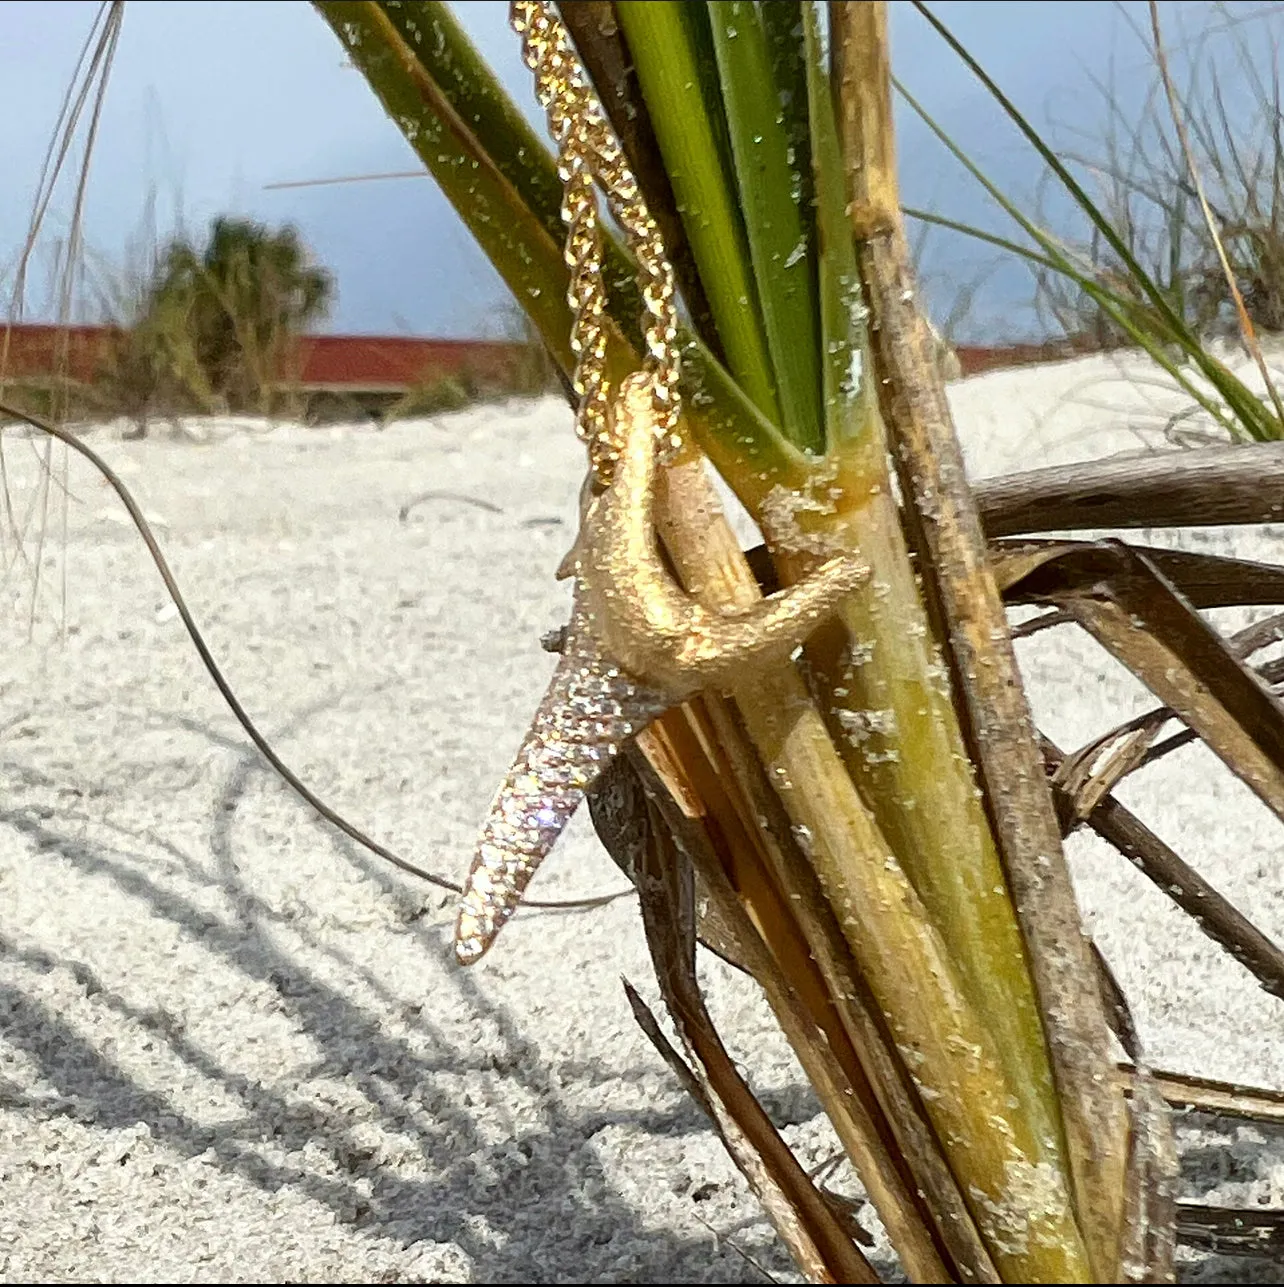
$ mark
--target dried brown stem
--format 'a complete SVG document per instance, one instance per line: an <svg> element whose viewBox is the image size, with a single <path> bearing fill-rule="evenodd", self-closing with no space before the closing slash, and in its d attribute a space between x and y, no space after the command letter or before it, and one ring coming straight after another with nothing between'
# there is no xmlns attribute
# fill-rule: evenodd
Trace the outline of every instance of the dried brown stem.
<svg viewBox="0 0 1284 1287"><path fill-rule="evenodd" d="M654 777L643 782L649 819L638 858L638 884L644 925L660 990L691 1062L687 1080L799 1265L813 1282L878 1283L877 1275L775 1129L725 1049L707 1012L695 971L696 913L690 852L709 843L698 824L684 813L665 784ZM635 762L641 774L650 774L647 762L640 755ZM646 1029L655 1041L654 1022Z"/></svg>
<svg viewBox="0 0 1284 1287"><path fill-rule="evenodd" d="M1178 1203L1176 1212L1178 1234L1183 1245L1210 1253L1276 1260L1284 1249L1284 1211L1249 1207L1218 1207L1192 1203Z"/></svg>
<svg viewBox="0 0 1284 1287"><path fill-rule="evenodd" d="M1271 1126L1284 1126L1284 1091L1232 1083L1164 1070L1156 1069L1151 1072L1156 1087L1170 1105L1177 1110L1206 1113L1213 1116L1252 1121ZM1130 1088L1136 1070L1127 1064L1120 1064L1116 1072L1122 1083Z"/></svg>
<svg viewBox="0 0 1284 1287"><path fill-rule="evenodd" d="M1107 795L1087 815L1087 825L1126 856L1157 888L1191 916L1200 930L1249 970L1267 991L1284 1000L1284 952L1213 886L1113 796ZM1063 753L1046 737L1041 740L1049 770L1057 770L1063 762Z"/></svg>
<svg viewBox="0 0 1284 1287"><path fill-rule="evenodd" d="M979 480L973 488L986 533L990 538L1044 531L1284 522L1284 443L1257 444L1117 457Z"/></svg>
<svg viewBox="0 0 1284 1287"><path fill-rule="evenodd" d="M1127 543L1127 548L1145 560L1195 608L1284 603L1284 567L1253 561ZM1091 549L1096 542L1044 540L1007 540L990 542L990 561L997 583L1008 603L1029 602L1023 580L1040 565Z"/></svg>
<svg viewBox="0 0 1284 1287"><path fill-rule="evenodd" d="M1011 592L1049 601L1071 613L1085 629L1173 710L1279 816L1284 818L1284 709L1260 679L1140 552L1116 540L1082 545L1039 563Z"/></svg>

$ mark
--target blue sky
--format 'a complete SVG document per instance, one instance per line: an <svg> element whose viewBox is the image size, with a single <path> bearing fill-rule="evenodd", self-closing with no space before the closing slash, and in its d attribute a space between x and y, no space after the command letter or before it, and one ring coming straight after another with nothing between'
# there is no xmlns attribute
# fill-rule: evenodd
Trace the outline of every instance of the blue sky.
<svg viewBox="0 0 1284 1287"><path fill-rule="evenodd" d="M348 68L335 38L304 0L130 0L90 173L85 222L87 246L104 262L123 263L129 241L144 232L150 194L162 233L180 219L194 229L221 211L298 224L319 259L338 276L339 294L332 330L478 335L495 326L504 291L430 178L279 191L264 190L269 183L413 168L416 161L355 71ZM1144 3L1077 0L1017 4L1007 0L940 0L934 8L1023 109L1044 125L1091 130L1102 115L1101 99L1091 82L1113 66L1122 97L1141 96L1147 80L1146 53L1127 23L1147 21ZM0 208L0 268L12 265L22 244L44 154L66 85L97 7L94 0L0 0L0 146L7 199ZM900 77L1010 191L1030 193L1039 169L991 101L909 5L893 0L893 62ZM899 127L905 200L974 219L986 205L918 124L903 113ZM537 113L502 0L472 0L454 6L485 57L533 118ZM990 267L991 255L948 244L934 233L924 265L939 314L956 291ZM988 278L973 324L983 330L1014 329L1027 279L1019 269ZM1245 3L1216 6L1183 0L1163 5L1174 46L1211 15L1216 23L1282 7ZM50 234L65 228L73 193L66 184L54 204ZM36 278L32 303L39 312L40 281Z"/></svg>

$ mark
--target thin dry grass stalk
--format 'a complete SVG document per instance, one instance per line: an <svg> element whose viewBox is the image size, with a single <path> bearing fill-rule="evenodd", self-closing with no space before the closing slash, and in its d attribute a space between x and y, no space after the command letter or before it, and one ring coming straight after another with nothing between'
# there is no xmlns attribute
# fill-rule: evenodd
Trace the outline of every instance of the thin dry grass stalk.
<svg viewBox="0 0 1284 1287"><path fill-rule="evenodd" d="M97 11L62 100L33 203L26 239L14 275L6 323L0 341L0 394L5 394L12 321L21 319L26 300L28 275L52 198L67 165L84 117L84 153L74 177L74 195L66 240L57 259L54 306L62 323L70 321L83 255L82 224L89 169L124 13L124 0L103 0ZM61 505L62 535L66 537L67 453L55 454L55 442L47 437L42 445L43 468L33 504L20 524L15 514L2 441L0 445L0 521L30 575L29 630L34 630L45 560L45 545L55 493ZM69 336L64 332L56 342L54 379L45 393L46 408L55 420L65 416L68 405ZM61 620L66 621L67 562L61 563ZM27 553L28 530L35 523L34 558Z"/></svg>
<svg viewBox="0 0 1284 1287"><path fill-rule="evenodd" d="M1183 1202L1176 1206L1177 1227L1184 1245L1209 1253L1277 1261L1284 1249L1284 1212L1252 1207L1225 1207Z"/></svg>
<svg viewBox="0 0 1284 1287"><path fill-rule="evenodd" d="M326 803L291 770L245 709L214 657L194 617L151 526L126 484L96 451L73 431L37 416L13 404L0 399L0 419L24 424L83 458L101 477L121 502L144 545L204 667L241 728L272 770L327 822L363 848L407 874L455 894L462 892L460 886L407 860L375 840ZM593 898L562 901L525 900L526 908L557 910L587 910L615 900L631 891L626 890Z"/></svg>
<svg viewBox="0 0 1284 1287"><path fill-rule="evenodd" d="M1157 0L1150 0L1148 5L1156 66L1162 83L1182 156L1231 300L1242 341L1261 374L1277 418L1284 424L1284 406L1265 358L1210 202L1185 122L1185 112L1171 74L1162 34L1162 27Z"/></svg>
<svg viewBox="0 0 1284 1287"><path fill-rule="evenodd" d="M1177 1110L1204 1113L1215 1117L1257 1122L1269 1126L1284 1126L1284 1091L1266 1089L1158 1069L1154 1069L1151 1074L1158 1089L1168 1103ZM1121 1083L1130 1093L1136 1070L1129 1065L1120 1064L1116 1074Z"/></svg>

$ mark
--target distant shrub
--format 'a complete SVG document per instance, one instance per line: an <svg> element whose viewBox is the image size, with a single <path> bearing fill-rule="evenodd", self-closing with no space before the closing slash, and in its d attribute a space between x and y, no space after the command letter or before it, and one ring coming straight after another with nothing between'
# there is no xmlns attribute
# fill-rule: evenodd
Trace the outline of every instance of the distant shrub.
<svg viewBox="0 0 1284 1287"><path fill-rule="evenodd" d="M281 409L280 389L294 338L326 316L335 294L332 275L313 264L295 228L274 229L255 222L222 216L214 219L203 244L179 234L156 253L148 272L127 291L132 297L109 344L99 379L103 402L134 421L140 434L154 415L222 411L270 414Z"/></svg>

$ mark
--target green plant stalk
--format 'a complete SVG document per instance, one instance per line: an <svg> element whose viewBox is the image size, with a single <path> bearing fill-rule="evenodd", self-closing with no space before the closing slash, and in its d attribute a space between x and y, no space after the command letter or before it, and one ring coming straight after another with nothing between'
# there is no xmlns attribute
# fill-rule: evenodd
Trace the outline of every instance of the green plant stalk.
<svg viewBox="0 0 1284 1287"><path fill-rule="evenodd" d="M560 212L563 188L544 141L495 78L447 4L428 0L386 0L380 6L389 24L432 75L439 93L451 106L494 163L495 168L522 197L555 242L561 242L566 235ZM633 292L628 305L636 312L641 306L631 265L615 246L616 252L609 266L612 292Z"/></svg>
<svg viewBox="0 0 1284 1287"><path fill-rule="evenodd" d="M712 0L708 7L739 196L782 415L782 429L789 440L811 452L824 452L824 433L821 408L820 348L814 274L815 232L812 208L804 204L801 177L790 138L790 126L776 87L772 55L756 5L745 0Z"/></svg>
<svg viewBox="0 0 1284 1287"><path fill-rule="evenodd" d="M441 0L412 0L408 3L389 0L377 4L389 28L398 36L402 53L411 55L431 83L434 99L446 104L454 117L443 124L459 146L469 143L512 188L509 197L525 205L559 247L565 240L565 226L561 216L562 186L554 159L545 141L535 133L474 48L448 6ZM634 265L615 238L603 228L603 277L609 293L611 314L634 349L644 345L639 319L643 308ZM701 370L702 350L696 348L691 365Z"/></svg>
<svg viewBox="0 0 1284 1287"><path fill-rule="evenodd" d="M559 243L563 233L560 218L561 188L552 154L524 125L515 129L512 122L523 120L468 41L446 5L438 0L417 0L413 3L378 5L404 51L413 57L459 122L466 122L473 149L493 159L495 169L512 185L512 197L526 204ZM806 478L809 465L805 458L770 424L707 349L683 329L684 397L694 413L692 426L702 446L742 500L752 511L767 489L779 480L790 486ZM641 305L631 262L610 233L604 236L604 276L611 294L609 311L624 337L640 352L643 342L638 321ZM460 67L489 80L483 91L458 75ZM749 467L737 470L733 462L745 456ZM803 104L801 128L807 128ZM782 8L797 7L785 0ZM424 156L432 170L432 157Z"/></svg>
<svg viewBox="0 0 1284 1287"><path fill-rule="evenodd" d="M706 7L673 0L627 0L614 7L626 39L687 236L732 375L761 413L776 426L782 423L780 405L745 226L738 207L732 161L714 85L708 83L713 66Z"/></svg>
<svg viewBox="0 0 1284 1287"><path fill-rule="evenodd" d="M870 352L866 310L847 210L847 194L830 81L824 70L815 4L799 5L804 40L803 66L815 217L818 306L822 352L822 389L827 443L831 452L841 447L848 468L856 468L858 456L872 482L887 482L884 439L877 418L877 396L868 379Z"/></svg>
<svg viewBox="0 0 1284 1287"><path fill-rule="evenodd" d="M792 163L796 170L800 204L810 210L814 204L806 65L802 0L773 0L758 6L767 45L787 143L793 151Z"/></svg>
<svg viewBox="0 0 1284 1287"><path fill-rule="evenodd" d="M498 169L490 154L443 91L426 59L451 61L455 55L448 28L433 28L432 39L409 40L399 32L377 0L314 0L314 7L333 30L401 133L407 138L529 317L564 373L572 372L575 358L570 348L571 314L565 298L569 281L560 243L549 234L542 215ZM773 485L794 486L807 476L808 462L753 405L717 361L686 330L682 331L685 425L745 505L752 509ZM639 349L625 337L638 334L637 316L619 317L613 306L608 315L608 372L612 381L620 381L640 365ZM547 169L555 174L554 159L543 149ZM425 15L440 6L424 3ZM491 75L493 93L503 92Z"/></svg>
<svg viewBox="0 0 1284 1287"><path fill-rule="evenodd" d="M774 504L766 506L768 538L786 579L797 580L838 549L859 550L874 571L870 583L850 597L840 613L841 630L822 631L808 648L826 696L832 733L851 776L951 954L961 985L989 1029L1022 1110L1061 1175L1067 1175L1062 1124L1035 992L1001 864L965 750L949 688L917 588L888 476L886 441L868 365L868 342L857 261L847 212L846 183L829 79L824 72L814 6L805 9L810 114L821 253L820 280L830 472L808 492L773 498L787 511L772 523Z"/></svg>
<svg viewBox="0 0 1284 1287"><path fill-rule="evenodd" d="M753 438L746 442L743 434L728 442L728 436L701 435L701 441L706 445L718 466L744 500L753 508L765 492L763 472L756 468L745 468L745 459L735 459L735 450L753 445ZM570 316L562 301L565 289L565 269L561 267L560 248L547 245L542 252L548 256L547 277L558 279L557 289L545 288L532 298L543 301L547 306L549 300L556 300L558 306L555 316L561 319L561 331L556 330L549 336L547 325L537 317L537 322L565 366L569 366L570 358L566 348L566 336L569 332ZM462 200L456 202L463 215L475 228L479 239L501 270L505 267L493 250L499 219L477 219L477 211L468 202L469 193L483 183L486 175L485 166L479 165L475 156L470 158L465 153L460 168L464 177ZM405 133L411 136L432 169L446 171L438 176L447 192L452 194L452 182L458 179L458 173L445 168L445 162L451 159L444 154L444 144L440 129L433 133L427 133L426 129L435 122L419 120L417 129L411 129L401 120ZM417 60L427 57L421 50L426 49L441 58L450 59L450 46L437 39L414 43L414 56ZM773 484L788 490L796 489L806 478L795 467ZM422 113L422 90L411 84L412 94L405 95L404 111L417 108ZM538 238L527 230L522 248L527 269L535 257L531 253L531 245L538 245ZM509 190L501 190L494 203L498 206L521 195ZM621 361L621 372L638 359L630 350ZM342 6L346 21L353 22L355 5ZM400 36L401 56L407 54L413 48L404 36ZM692 400L692 412L701 399L698 392ZM362 57L354 50L354 59L364 69ZM709 371L718 371L714 364L710 364ZM731 462L726 461L729 453L733 457ZM398 118L399 112L393 111L394 118ZM737 473L742 483L737 486ZM550 157L547 165L553 167ZM507 248L500 245L500 252ZM521 292L516 292L522 300Z"/></svg>
<svg viewBox="0 0 1284 1287"><path fill-rule="evenodd" d="M996 1036L955 968L954 956L858 793L822 721L801 690L791 701L786 685L795 676L769 678L746 701L736 694L747 728L799 834L807 834L811 861L856 961L886 1019L991 1254L1007 1282L1090 1282L1091 1276L1059 1149L1040 1135L1009 1074Z"/></svg>

